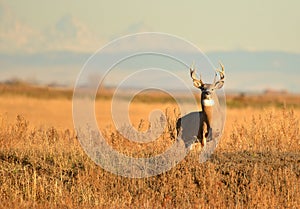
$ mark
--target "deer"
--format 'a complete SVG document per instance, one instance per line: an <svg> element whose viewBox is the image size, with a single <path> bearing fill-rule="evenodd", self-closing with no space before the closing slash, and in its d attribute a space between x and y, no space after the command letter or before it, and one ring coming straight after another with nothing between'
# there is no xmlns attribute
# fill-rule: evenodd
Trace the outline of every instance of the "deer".
<svg viewBox="0 0 300 209"><path fill-rule="evenodd" d="M186 148L193 149L194 142L200 142L202 147L206 146L206 142L211 141L213 137L213 131L212 127L214 116L213 118L213 114L216 113L217 106L219 105L218 98L216 94L216 90L222 88L224 84L225 80L225 73L224 66L220 63L221 70L216 69L214 79L212 83L206 83L202 82L201 73L199 78L197 78L196 73L196 69L193 65L190 69L190 76L192 79L194 87L201 90L200 104L201 102L201 111L192 112L178 119L176 123L177 135L177 139L179 134L180 132L181 134L180 138L184 141ZM219 73L219 78L217 81L217 76Z"/></svg>

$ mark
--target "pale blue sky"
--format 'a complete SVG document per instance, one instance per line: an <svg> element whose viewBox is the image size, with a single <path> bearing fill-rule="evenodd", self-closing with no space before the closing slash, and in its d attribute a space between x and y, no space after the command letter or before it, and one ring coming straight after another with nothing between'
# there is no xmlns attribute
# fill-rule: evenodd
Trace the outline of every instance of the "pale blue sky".
<svg viewBox="0 0 300 209"><path fill-rule="evenodd" d="M120 1L112 0L108 1L94 0L87 1L71 0L55 0L49 1L27 0L16 0L12 1L2 0L0 17L2 22L6 22L6 26L2 27L2 50L12 51L17 49L30 51L66 49L80 51L93 51L114 38L131 33L150 31L163 32L180 36L194 43L204 51L223 51L238 50L300 52L300 29L299 25L300 19L300 1L296 0L283 1L279 0L258 0L248 1L232 0L222 1L208 0L172 1L168 0L160 1L131 0L127 1ZM21 33L18 42L7 47L3 42L11 38L14 31ZM79 46L70 46L75 44Z"/></svg>
<svg viewBox="0 0 300 209"><path fill-rule="evenodd" d="M54 0L50 1L28 0L0 0L0 81L16 77L27 80L35 80L42 83L56 82L61 84L74 85L77 76L86 60L91 54L111 41L125 35L142 32L161 32L176 35L193 43L204 52L209 55L215 65L220 59L226 67L228 74L226 88L230 89L248 91L259 91L266 88L285 89L295 92L300 92L298 81L300 74L300 11L300 0L283 1L279 0L254 0L250 1L232 0L223 1L207 0L173 1L169 0L157 1L136 0L120 1L112 0L108 1L96 0L83 1L75 0Z"/></svg>

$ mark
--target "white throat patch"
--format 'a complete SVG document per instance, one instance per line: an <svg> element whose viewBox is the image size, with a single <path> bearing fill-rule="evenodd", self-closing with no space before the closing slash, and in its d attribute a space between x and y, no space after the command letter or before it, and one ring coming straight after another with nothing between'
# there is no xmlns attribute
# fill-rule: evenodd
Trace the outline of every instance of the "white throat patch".
<svg viewBox="0 0 300 209"><path fill-rule="evenodd" d="M204 100L203 100L202 104L205 106L213 106L215 104L213 99L206 99Z"/></svg>

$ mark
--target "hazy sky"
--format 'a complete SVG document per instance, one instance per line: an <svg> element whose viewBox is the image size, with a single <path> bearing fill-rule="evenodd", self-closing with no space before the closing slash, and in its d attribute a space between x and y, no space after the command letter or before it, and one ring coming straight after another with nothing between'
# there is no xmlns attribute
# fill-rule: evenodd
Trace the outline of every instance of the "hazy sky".
<svg viewBox="0 0 300 209"><path fill-rule="evenodd" d="M254 0L250 1L232 0L223 1L207 0L174 1L169 0L157 1L134 0L120 1L111 0L107 1L97 0L82 1L76 0L53 0L49 1L29 0L0 0L0 80L6 80L14 77L46 83L54 82L71 85L75 83L78 74L89 55L113 40L125 35L142 32L161 32L176 35L193 43L212 58L215 65L217 65L217 60L222 60L228 71L228 81L226 86L230 89L247 90L260 90L265 88L286 89L296 92L300 91L298 80L300 76L300 24L300 0Z"/></svg>
<svg viewBox="0 0 300 209"><path fill-rule="evenodd" d="M127 1L119 1L111 0L107 1L95 0L84 1L74 0L55 0L49 1L27 0L16 0L12 1L1 0L0 8L1 34L0 50L3 52L30 51L59 50L84 51L94 51L112 39L131 33L149 31L164 32L180 36L194 43L204 51L229 50L272 51L296 52L300 54L300 29L299 25L300 19L300 1L296 0L283 1L279 0L258 0L246 1L234 0L220 1L208 0L172 1L168 0L160 1L131 0Z"/></svg>

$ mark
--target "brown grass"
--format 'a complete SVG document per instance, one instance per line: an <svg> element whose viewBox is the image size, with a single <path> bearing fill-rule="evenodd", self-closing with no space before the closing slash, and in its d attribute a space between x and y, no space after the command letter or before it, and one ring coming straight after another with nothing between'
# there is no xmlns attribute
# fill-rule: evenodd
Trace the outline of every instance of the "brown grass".
<svg viewBox="0 0 300 209"><path fill-rule="evenodd" d="M0 97L1 115L0 124L0 208L7 208L182 208L300 208L300 164L299 109L281 108L274 106L263 108L228 108L227 113L226 128L221 141L211 160L201 164L198 160L198 152L191 151L185 159L169 171L158 176L141 179L133 179L117 176L104 170L89 159L80 146L72 127L71 108L71 101L63 98L50 98L38 99L26 96L15 95ZM103 126L112 143L120 144L113 128L110 127L109 115L98 115L98 120L106 119L107 123ZM141 118L145 119L150 109L141 109L145 104L140 101L135 104L139 112L130 116L133 122L138 125ZM139 151L155 152L152 145L147 145ZM122 149L132 151L132 145L124 143ZM164 150L165 144L156 142L155 146L160 150ZM169 121L174 121L175 115L169 111ZM170 141L170 132L165 131L165 139ZM156 106L166 107L160 104L149 104L149 108ZM99 105L110 105L99 99ZM171 103L166 103L170 111L173 107Z"/></svg>

